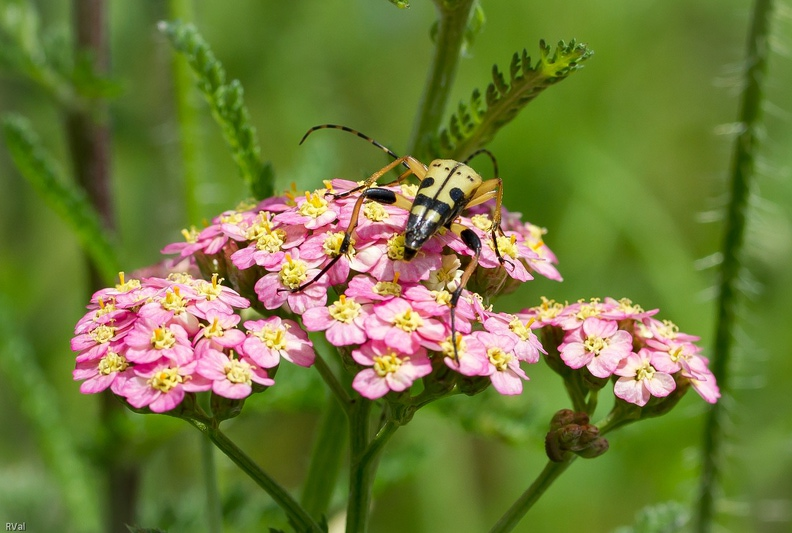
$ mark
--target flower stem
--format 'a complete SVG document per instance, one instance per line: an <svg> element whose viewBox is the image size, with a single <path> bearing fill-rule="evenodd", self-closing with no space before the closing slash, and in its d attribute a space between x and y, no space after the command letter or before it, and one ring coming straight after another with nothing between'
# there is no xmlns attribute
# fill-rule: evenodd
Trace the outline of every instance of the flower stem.
<svg viewBox="0 0 792 533"><path fill-rule="evenodd" d="M366 459L366 452L369 444L370 426L370 413L372 402L361 399L351 403L349 412L350 430L350 456L349 497L347 507L347 516L346 533L363 533L367 531L368 525L368 514L371 503L371 494L375 462Z"/></svg>
<svg viewBox="0 0 792 533"><path fill-rule="evenodd" d="M270 495L273 499L286 513L292 526L298 531L313 532L322 532L321 528L287 491L276 482L267 474L219 429L207 421L191 417L185 419L205 435L230 459L255 482Z"/></svg>
<svg viewBox="0 0 792 533"><path fill-rule="evenodd" d="M439 15L437 32L435 38L436 44L434 54L410 141L406 152L420 159L431 155L431 141L438 131L444 114L459 61L461 50L473 0L434 0Z"/></svg>
<svg viewBox="0 0 792 533"><path fill-rule="evenodd" d="M327 385L333 394L340 403L342 407L348 415L349 405L353 402L347 391L338 380L332 370L318 352L316 354L314 365L323 380Z"/></svg>
<svg viewBox="0 0 792 533"><path fill-rule="evenodd" d="M515 502L494 526L490 529L490 533L503 533L512 531L532 506L544 493L550 486L569 466L578 456L569 453L567 458L560 462L549 461L543 470L531 485Z"/></svg>
<svg viewBox="0 0 792 533"><path fill-rule="evenodd" d="M206 490L206 529L211 533L222 533L222 504L220 500L217 484L216 466L213 452L214 450L209 440L201 437L200 442L201 461L203 466L204 482Z"/></svg>
<svg viewBox="0 0 792 533"><path fill-rule="evenodd" d="M739 280L749 195L754 172L763 97L763 85L769 52L769 28L773 7L773 0L755 0L747 47L746 68L739 120L743 127L736 139L731 171L731 197L728 207L724 240L722 247L723 260L721 265L720 280L712 370L722 393L728 390L729 366L733 347L734 329L739 293ZM723 429L725 402L721 401L711 407L705 425L703 449L703 461L696 521L696 531L707 532L711 530L714 516L714 496L722 464L720 457Z"/></svg>
<svg viewBox="0 0 792 533"><path fill-rule="evenodd" d="M317 519L328 512L329 505L341 466L342 458L346 443L347 417L339 402L329 398L314 445L310 465L301 500L302 507L312 516Z"/></svg>

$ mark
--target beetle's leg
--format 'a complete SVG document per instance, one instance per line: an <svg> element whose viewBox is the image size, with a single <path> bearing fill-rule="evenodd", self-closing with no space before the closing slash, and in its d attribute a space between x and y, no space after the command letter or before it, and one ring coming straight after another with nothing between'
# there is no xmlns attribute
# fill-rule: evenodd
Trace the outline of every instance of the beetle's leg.
<svg viewBox="0 0 792 533"><path fill-rule="evenodd" d="M343 240L339 247L338 252L320 271L313 279L293 289L279 289L282 290L289 290L292 292L298 292L303 290L317 281L323 275L330 270L341 257L347 254L351 245L353 232L357 226L361 209L366 199L370 199L379 203L387 205L393 205L408 210L411 205L410 200L400 194L390 190L377 187L372 187L363 190L356 201L351 215L350 222L344 233Z"/></svg>
<svg viewBox="0 0 792 533"><path fill-rule="evenodd" d="M492 226L490 231L493 242L493 248L498 259L501 264L507 264L511 265L511 261L503 257L500 252L497 241L497 234L506 236L500 226L502 215L502 199L503 195L502 180L499 178L493 178L482 183L474 196L468 203L466 207L470 207L484 203L490 199L495 198L496 202L493 218Z"/></svg>
<svg viewBox="0 0 792 533"><path fill-rule="evenodd" d="M477 266L481 252L481 240L474 231L459 223L451 223L450 230L461 238L464 243L474 254L470 261L463 272L457 287L453 292L449 301L451 324L451 343L453 347L454 355L454 360L458 362L458 349L456 341L455 312L457 304L463 290L472 274Z"/></svg>

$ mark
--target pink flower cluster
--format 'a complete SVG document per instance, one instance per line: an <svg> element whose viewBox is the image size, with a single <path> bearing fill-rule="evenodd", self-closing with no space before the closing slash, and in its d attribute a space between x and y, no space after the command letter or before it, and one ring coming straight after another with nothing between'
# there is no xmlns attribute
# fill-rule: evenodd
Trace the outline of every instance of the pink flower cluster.
<svg viewBox="0 0 792 533"><path fill-rule="evenodd" d="M680 380L687 381L708 403L714 403L721 396L714 377L708 367L708 360L700 354L701 350L695 343L699 338L679 331L678 327L670 321L660 321L653 317L659 310L646 311L626 299L616 300L605 297L605 301L594 299L566 305L544 299L542 304L518 314L521 319L533 319L533 327L546 329L549 338L563 339L557 349L562 363L572 369L588 372L593 377L606 379L615 376L614 395L628 402L644 407L652 397L661 398L667 396L675 390Z"/></svg>
<svg viewBox="0 0 792 533"><path fill-rule="evenodd" d="M181 403L186 393L212 390L215 394L232 399L242 399L251 394L257 386L264 387L274 383L266 371L277 366L281 357L304 366L312 365L314 355L313 348L304 331L294 322L276 317L244 322L246 332L239 329L239 310L249 307L249 301L228 287L221 285L216 274L208 281L194 278L188 274L172 274L167 279L155 277L125 280L122 273L119 285L96 292L91 301L88 313L77 323L70 347L78 353L73 378L82 382L80 389L82 393L98 393L108 388L136 408L148 408L155 413L169 411Z"/></svg>
<svg viewBox="0 0 792 533"><path fill-rule="evenodd" d="M201 231L185 231L186 242L168 245L162 252L194 258L198 265L216 265L231 282L237 281L242 294L247 286L254 306L268 311L281 309L300 316L307 331L323 331L331 344L344 348L359 369L352 386L362 395L372 399L408 389L415 380L433 372L432 360L443 362L461 375L486 377L502 394L519 394L526 376L519 363L536 363L542 348L531 328L514 316L495 312L484 304L485 299L532 278L532 272L560 281L553 254L541 239L545 230L521 221L519 215L503 211L502 233L493 244L491 205L477 206L458 221L477 233L483 245L476 275L462 292L455 312L456 351L451 343L450 299L473 252L456 235L443 229L430 239L411 261L404 261L404 227L409 213L400 208L369 201L363 204L346 254L340 251L359 193L344 194L360 184L336 178L323 189L266 200L255 206L224 213ZM405 185L388 187L409 199L414 198L417 186ZM504 263L497 258L496 245Z"/></svg>

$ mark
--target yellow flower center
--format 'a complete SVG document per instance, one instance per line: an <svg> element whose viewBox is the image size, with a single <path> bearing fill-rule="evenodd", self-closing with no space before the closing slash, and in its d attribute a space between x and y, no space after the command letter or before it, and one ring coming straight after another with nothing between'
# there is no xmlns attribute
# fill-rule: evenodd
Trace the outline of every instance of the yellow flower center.
<svg viewBox="0 0 792 533"><path fill-rule="evenodd" d="M602 350L608 347L609 341L600 337L596 336L588 336L585 340L583 344L585 349L589 352L594 353L595 356L599 356Z"/></svg>
<svg viewBox="0 0 792 533"><path fill-rule="evenodd" d="M173 272L168 275L167 279L175 283L187 285L193 282L194 278L188 273L184 272Z"/></svg>
<svg viewBox="0 0 792 533"><path fill-rule="evenodd" d="M111 341L115 334L116 328L112 326L105 325L101 325L96 328L92 330L90 334L92 339L98 344L103 344L107 343Z"/></svg>
<svg viewBox="0 0 792 533"><path fill-rule="evenodd" d="M241 213L235 211L231 211L224 214L219 217L219 222L222 224L231 224L235 225L240 223L244 219Z"/></svg>
<svg viewBox="0 0 792 533"><path fill-rule="evenodd" d="M415 331L423 325L423 319L419 314L410 308L394 316L392 320L393 325L406 332L411 333Z"/></svg>
<svg viewBox="0 0 792 533"><path fill-rule="evenodd" d="M451 337L450 336L440 343L441 351L444 356L456 359L456 355L454 351L454 347L451 341ZM463 336L458 333L455 335L456 345L456 353L460 355L466 352L466 343Z"/></svg>
<svg viewBox="0 0 792 533"><path fill-rule="evenodd" d="M99 361L98 368L100 374L104 375L108 375L112 373L125 371L129 365L125 357L109 349L103 358Z"/></svg>
<svg viewBox="0 0 792 533"><path fill-rule="evenodd" d="M128 281L125 280L125 272L119 272L119 283L115 287L117 291L122 292L129 292L133 290L141 287L141 282L136 279L131 279Z"/></svg>
<svg viewBox="0 0 792 533"><path fill-rule="evenodd" d="M282 266L279 274L281 282L284 286L293 289L298 288L307 278L307 272L308 268L306 263L300 260L295 260L288 254L286 254L286 260Z"/></svg>
<svg viewBox="0 0 792 533"><path fill-rule="evenodd" d="M224 372L227 378L230 383L252 385L252 366L246 362L233 358L233 352L232 357L224 366Z"/></svg>
<svg viewBox="0 0 792 533"><path fill-rule="evenodd" d="M436 302L441 305L450 305L452 294L445 290L440 290L438 291L430 291L430 293L434 298Z"/></svg>
<svg viewBox="0 0 792 533"><path fill-rule="evenodd" d="M275 329L265 325L261 330L254 332L254 335L262 341L262 343L270 349L275 350L285 350L287 346L286 335L285 336L286 331L283 327Z"/></svg>
<svg viewBox="0 0 792 533"><path fill-rule="evenodd" d="M347 299L345 295L342 294L339 298L339 300L333 303L328 309L331 317L337 321L345 323L350 323L359 316L362 306L353 299Z"/></svg>
<svg viewBox="0 0 792 533"><path fill-rule="evenodd" d="M404 259L405 243L405 236L402 234L396 234L387 240L387 255L389 259L395 261Z"/></svg>
<svg viewBox="0 0 792 533"><path fill-rule="evenodd" d="M543 296L541 298L542 302L539 307L534 308L537 312L537 316L543 321L548 321L558 316L565 307L564 305L559 303L552 299L548 299Z"/></svg>
<svg viewBox="0 0 792 533"><path fill-rule="evenodd" d="M186 242L191 244L197 242L198 237L200 233L195 226L192 226L188 229L182 229L181 232Z"/></svg>
<svg viewBox="0 0 792 533"><path fill-rule="evenodd" d="M490 231L492 228L492 220L488 215L484 214L478 214L471 217L471 221L475 227L484 231Z"/></svg>
<svg viewBox="0 0 792 533"><path fill-rule="evenodd" d="M641 381L647 379L652 379L654 374L656 371L650 362L646 361L641 367L637 369L635 379L637 381Z"/></svg>
<svg viewBox="0 0 792 533"><path fill-rule="evenodd" d="M160 303L162 308L169 311L173 311L177 314L180 314L186 311L186 302L180 294L180 289L178 286L174 286L172 290L167 290L165 297L161 299Z"/></svg>
<svg viewBox="0 0 792 533"><path fill-rule="evenodd" d="M204 280L198 280L196 288L197 292L205 297L209 301L213 300L220 296L222 292L222 287L220 284L223 280L218 278L218 274L213 272L211 283Z"/></svg>
<svg viewBox="0 0 792 533"><path fill-rule="evenodd" d="M502 257L503 256L508 256L512 258L518 258L518 252L516 244L516 235L512 234L511 236L497 236L497 247ZM491 240L488 242L490 247L494 250L495 248Z"/></svg>
<svg viewBox="0 0 792 533"><path fill-rule="evenodd" d="M590 303L584 303L582 300L580 301L581 305L578 311L575 316L581 321L584 321L586 318L599 316L601 312L601 307L599 303L599 298L592 298Z"/></svg>
<svg viewBox="0 0 792 533"><path fill-rule="evenodd" d="M169 368L158 371L155 375L148 379L147 383L153 388L162 392L167 393L180 383L183 383L184 379L178 372L178 368Z"/></svg>
<svg viewBox="0 0 792 533"><path fill-rule="evenodd" d="M530 338L530 325L536 320L532 317L527 323L522 323L516 316L509 324L510 330L518 336L521 340L525 341Z"/></svg>
<svg viewBox="0 0 792 533"><path fill-rule="evenodd" d="M306 191L305 195L306 201L300 206L299 211L300 214L311 218L317 218L326 212L328 208L327 202L323 197L316 193L312 194Z"/></svg>
<svg viewBox="0 0 792 533"><path fill-rule="evenodd" d="M381 281L376 283L373 288L373 292L382 296L389 295L393 296L400 297L402 292L402 287L398 284L399 272L395 272L393 281Z"/></svg>
<svg viewBox="0 0 792 533"><path fill-rule="evenodd" d="M377 202L369 201L364 205L363 209L363 213L366 218L372 221L376 222L380 222L384 220L389 218L389 213L385 210L383 205Z"/></svg>
<svg viewBox="0 0 792 533"><path fill-rule="evenodd" d="M340 249L344 239L345 233L343 232L329 232L325 237L323 244L323 250L324 254L330 257L337 257L340 253ZM353 246L355 242L354 239L350 239L349 246L346 255L349 257L353 257L355 253Z"/></svg>
<svg viewBox="0 0 792 533"><path fill-rule="evenodd" d="M389 352L381 356L373 356L374 365L373 367L378 376L383 377L390 373L395 373L403 363L405 361L392 352Z"/></svg>
<svg viewBox="0 0 792 533"><path fill-rule="evenodd" d="M489 359L491 363L495 366L498 371L503 371L507 369L509 363L513 358L511 354L507 352L496 346L488 348L487 353Z"/></svg>
<svg viewBox="0 0 792 533"><path fill-rule="evenodd" d="M623 298L618 301L618 309L626 313L642 313L644 312L643 308L639 305L633 303L629 298Z"/></svg>
<svg viewBox="0 0 792 533"><path fill-rule="evenodd" d="M176 343L175 335L167 328L157 328L152 331L151 342L152 347L158 350L167 349L172 348Z"/></svg>
<svg viewBox="0 0 792 533"><path fill-rule="evenodd" d="M211 325L209 325L203 328L203 332L205 337L209 338L222 337L226 331L220 326L218 318L214 318Z"/></svg>

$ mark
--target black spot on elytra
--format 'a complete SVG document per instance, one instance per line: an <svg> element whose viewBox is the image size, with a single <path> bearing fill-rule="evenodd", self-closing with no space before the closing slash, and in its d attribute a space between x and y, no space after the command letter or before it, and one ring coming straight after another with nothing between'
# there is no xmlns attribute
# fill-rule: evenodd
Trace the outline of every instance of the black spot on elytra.
<svg viewBox="0 0 792 533"><path fill-rule="evenodd" d="M464 192L460 189L456 187L454 187L449 191L449 195L451 199L455 202L459 202L464 199Z"/></svg>

